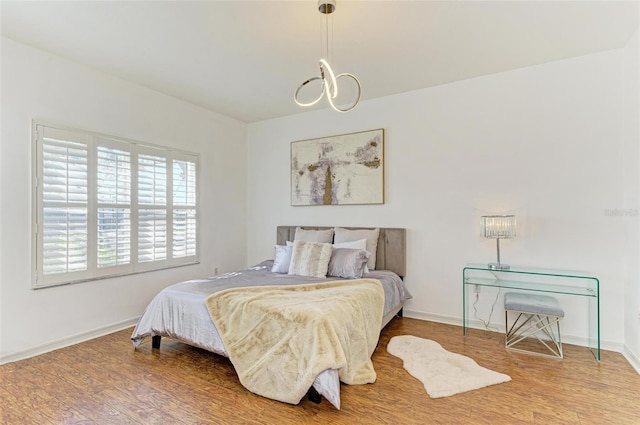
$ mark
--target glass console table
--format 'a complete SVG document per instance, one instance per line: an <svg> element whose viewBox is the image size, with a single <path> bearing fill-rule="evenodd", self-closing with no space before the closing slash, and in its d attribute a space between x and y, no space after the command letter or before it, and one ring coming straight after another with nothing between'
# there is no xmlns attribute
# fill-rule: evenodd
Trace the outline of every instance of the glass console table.
<svg viewBox="0 0 640 425"><path fill-rule="evenodd" d="M600 344L599 279L583 272L577 272L513 267L508 270L500 270L492 269L486 264L467 264L463 270L463 335L467 336L468 318L467 310L468 306L467 291L474 290L476 286L511 289L522 291L532 291L552 294L554 293L588 298L588 319L589 335L589 347L597 360L601 361Z"/></svg>

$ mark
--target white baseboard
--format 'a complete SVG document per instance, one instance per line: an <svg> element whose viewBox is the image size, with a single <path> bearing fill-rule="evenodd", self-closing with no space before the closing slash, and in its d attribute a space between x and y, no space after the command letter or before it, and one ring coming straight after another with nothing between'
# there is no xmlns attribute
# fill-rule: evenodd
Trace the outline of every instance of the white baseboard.
<svg viewBox="0 0 640 425"><path fill-rule="evenodd" d="M9 363L29 358L65 347L83 342L121 330L135 325L140 316L134 318L128 319L117 323L66 337L24 350L11 353L3 354L0 359L0 364Z"/></svg>
<svg viewBox="0 0 640 425"><path fill-rule="evenodd" d="M631 351L631 349L626 345L624 345L622 352L624 356L639 374L640 374L640 357Z"/></svg>
<svg viewBox="0 0 640 425"><path fill-rule="evenodd" d="M454 325L462 327L462 319L458 317L440 315L405 309L403 315L406 317L446 324ZM504 324L496 324L492 323L489 329L485 328L485 324L478 320L472 319L468 321L468 328L475 329L485 330L502 333L506 333ZM589 339L584 337L562 334L562 342L568 344L589 347ZM601 349L623 353L624 345L621 343L601 340Z"/></svg>
<svg viewBox="0 0 640 425"><path fill-rule="evenodd" d="M405 317L436 322L439 323L454 325L458 326L462 326L462 320L451 316L439 315L417 311L405 309L403 311L403 316Z"/></svg>

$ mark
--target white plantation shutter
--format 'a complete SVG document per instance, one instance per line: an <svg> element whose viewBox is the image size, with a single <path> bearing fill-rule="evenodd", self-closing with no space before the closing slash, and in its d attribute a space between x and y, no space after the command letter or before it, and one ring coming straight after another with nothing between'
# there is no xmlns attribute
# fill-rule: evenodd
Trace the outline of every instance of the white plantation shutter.
<svg viewBox="0 0 640 425"><path fill-rule="evenodd" d="M173 257L176 258L191 256L196 256L196 216L195 209L174 209L173 214Z"/></svg>
<svg viewBox="0 0 640 425"><path fill-rule="evenodd" d="M34 167L34 217L34 288L38 288L194 263L198 261L197 192L198 157L194 154L145 145L118 138L77 130L70 130L34 123L35 146Z"/></svg>
<svg viewBox="0 0 640 425"><path fill-rule="evenodd" d="M196 208L196 165L195 158L190 160L186 159L182 160L176 159L173 162L172 190L173 208L173 258L178 258L196 256L197 231Z"/></svg>
<svg viewBox="0 0 640 425"><path fill-rule="evenodd" d="M166 210L141 209L139 212L139 230L138 243L139 247L138 256L140 262L148 262L165 260L167 247L166 241L167 235L167 221Z"/></svg>
<svg viewBox="0 0 640 425"><path fill-rule="evenodd" d="M161 156L141 153L138 157L138 202L140 206L138 213L138 258L141 263L163 261L167 259L167 159Z"/></svg>
<svg viewBox="0 0 640 425"><path fill-rule="evenodd" d="M195 206L196 202L196 164L194 160L190 161L184 160L173 160L173 206Z"/></svg>
<svg viewBox="0 0 640 425"><path fill-rule="evenodd" d="M58 207L50 208L44 207L43 236L43 274L53 274L87 270L88 264L87 245L87 208L72 208Z"/></svg>
<svg viewBox="0 0 640 425"><path fill-rule="evenodd" d="M44 164L43 185L43 198L45 202L58 202L66 204L86 204L88 199L88 152L87 144L45 137L43 139L43 160Z"/></svg>
<svg viewBox="0 0 640 425"><path fill-rule="evenodd" d="M40 219L41 224L39 245L41 256L43 274L60 276L61 274L72 273L78 274L88 269L88 242L87 238L88 218L88 146L81 136L66 132L50 130L42 134L41 157L44 171L41 178L42 192L42 213ZM52 280L58 280L54 276Z"/></svg>
<svg viewBox="0 0 640 425"><path fill-rule="evenodd" d="M166 205L167 191L167 163L166 158L153 155L139 154L138 159L138 201L140 205L149 205L162 206Z"/></svg>
<svg viewBox="0 0 640 425"><path fill-rule="evenodd" d="M97 194L99 203L110 204L130 205L131 189L131 156L130 152L123 150L106 146L98 146L97 151Z"/></svg>
<svg viewBox="0 0 640 425"><path fill-rule="evenodd" d="M97 194L97 267L101 269L129 265L131 261L131 156L130 147L116 141L99 138L97 149L97 178L96 182Z"/></svg>
<svg viewBox="0 0 640 425"><path fill-rule="evenodd" d="M123 208L98 208L97 217L97 239L98 243L97 252L97 266L100 268L126 265L130 263L131 229L130 210Z"/></svg>

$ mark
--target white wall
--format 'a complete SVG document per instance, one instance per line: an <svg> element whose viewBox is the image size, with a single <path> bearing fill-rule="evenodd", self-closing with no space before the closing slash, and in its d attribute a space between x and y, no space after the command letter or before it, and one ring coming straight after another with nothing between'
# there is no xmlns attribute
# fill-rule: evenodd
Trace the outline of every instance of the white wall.
<svg viewBox="0 0 640 425"><path fill-rule="evenodd" d="M623 88L625 107L624 137L625 141L625 157L627 162L625 179L627 196L627 203L626 208L629 212L628 216L624 217L627 225L628 244L627 253L629 279L627 281L625 293L625 354L640 374L640 224L640 215L639 211L640 197L640 66L640 30L637 30L624 49L624 71Z"/></svg>
<svg viewBox="0 0 640 425"><path fill-rule="evenodd" d="M466 262L495 262L495 241L484 240L479 237L479 216L489 213L515 213L518 221L518 238L502 243L503 262L517 265L590 271L602 280L602 336L605 347L621 350L625 336L623 307L628 280L626 222L607 216L606 210L625 207L622 125L622 93L623 55L620 49L482 77L363 102L349 114L320 110L248 125L248 263L272 257L275 226L285 224L404 227L408 229L407 284L414 297L405 308L413 315L446 322L461 323L461 271ZM385 128L385 205L290 207L289 146L291 141L378 128ZM563 336L586 338L586 303L561 298L567 314L563 324ZM494 293L482 292L481 315L486 319ZM492 323L502 324L502 311L498 307Z"/></svg>
<svg viewBox="0 0 640 425"><path fill-rule="evenodd" d="M323 110L247 125L2 38L0 186L0 361L93 335L132 323L152 296L169 283L211 273L215 265L227 271L271 257L277 224L393 226L408 228L408 271L406 281L415 297L406 308L421 317L460 323L460 273L465 262L495 260L495 243L479 238L479 215L512 212L518 216L518 239L503 242L503 260L511 264L589 270L602 280L602 335L606 346L619 349L624 343L633 357L640 357L640 300L638 254L638 218L606 215L606 210L638 208L638 99L626 96L630 89L637 93L638 33L626 48L479 78L364 102L347 115ZM201 153L201 265L36 291L30 289L31 215L31 155L30 122L35 118ZM289 201L289 147L290 141L375 128L385 128L386 204L377 206L291 207ZM563 333L582 338L582 306L563 300L567 313ZM482 317L487 317L492 294L483 294ZM502 321L500 310L494 314L494 324Z"/></svg>
<svg viewBox="0 0 640 425"><path fill-rule="evenodd" d="M246 254L245 222L246 200L246 125L242 123L136 85L120 80L2 37L1 53L2 73L1 187L0 258L0 357L6 361L105 332L130 324L141 314L149 300L161 289L171 283L212 273L214 265L228 271L243 266ZM200 265L34 291L30 289L31 269L31 154L30 123L35 118L56 123L200 153L200 212L201 216Z"/></svg>

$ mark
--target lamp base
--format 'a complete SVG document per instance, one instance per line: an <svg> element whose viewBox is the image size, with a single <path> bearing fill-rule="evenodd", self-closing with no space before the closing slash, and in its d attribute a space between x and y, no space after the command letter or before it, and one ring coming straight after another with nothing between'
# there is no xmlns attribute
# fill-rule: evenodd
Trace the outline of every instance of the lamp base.
<svg viewBox="0 0 640 425"><path fill-rule="evenodd" d="M505 264L497 263L488 263L488 268L494 270L509 270L510 268L510 266Z"/></svg>

